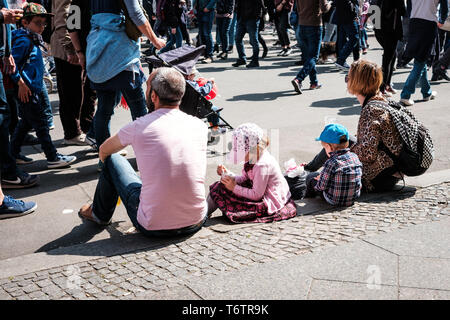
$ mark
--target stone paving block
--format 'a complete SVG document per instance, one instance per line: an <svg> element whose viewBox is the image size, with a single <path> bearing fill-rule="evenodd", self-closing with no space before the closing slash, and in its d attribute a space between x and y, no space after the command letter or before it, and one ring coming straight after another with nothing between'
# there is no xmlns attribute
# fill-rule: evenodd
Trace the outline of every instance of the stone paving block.
<svg viewBox="0 0 450 320"><path fill-rule="evenodd" d="M398 276L397 273L397 256L360 240L349 244L327 248L311 254L301 255L295 258L293 262L315 279L347 281L352 282L366 283L368 278L375 277L379 284L386 285L397 285Z"/></svg>
<svg viewBox="0 0 450 320"><path fill-rule="evenodd" d="M369 286L365 284L346 282L319 280L313 280L310 291L308 295L308 300L396 300L398 296L398 290L396 286L386 286L382 285L376 286Z"/></svg>
<svg viewBox="0 0 450 320"><path fill-rule="evenodd" d="M200 297L193 292L185 286L179 286L168 289L157 292L147 292L139 299L148 300L200 300Z"/></svg>
<svg viewBox="0 0 450 320"><path fill-rule="evenodd" d="M247 299L251 300L256 299L268 300L277 299L305 299L312 279L300 270L282 262L273 262L264 265L264 269L256 266L241 269L216 276L209 276L202 278L194 278L186 281L186 285L202 298L205 299L230 300L237 299Z"/></svg>
<svg viewBox="0 0 450 320"><path fill-rule="evenodd" d="M399 255L406 256L416 256L433 258L450 258L450 218L445 218L442 222L438 224L431 222L422 224L409 228L406 230L397 230L386 234L368 237L365 240L376 245Z"/></svg>
<svg viewBox="0 0 450 320"><path fill-rule="evenodd" d="M399 262L399 268L400 278L399 285L402 287L408 287L429 289L450 290L450 259L425 258L417 257L400 257Z"/></svg>
<svg viewBox="0 0 450 320"><path fill-rule="evenodd" d="M399 299L404 300L450 300L450 291L438 290L421 289L413 288L408 288L400 287Z"/></svg>

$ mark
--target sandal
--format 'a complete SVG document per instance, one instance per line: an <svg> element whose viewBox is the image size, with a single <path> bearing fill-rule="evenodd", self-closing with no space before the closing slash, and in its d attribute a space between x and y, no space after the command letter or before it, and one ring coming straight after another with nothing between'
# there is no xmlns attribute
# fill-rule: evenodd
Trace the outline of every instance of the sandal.
<svg viewBox="0 0 450 320"><path fill-rule="evenodd" d="M92 204L87 204L83 206L82 206L78 212L78 216L84 221L88 221L93 222L97 224L102 226L106 226L110 224L110 222L103 222L99 220L94 218L92 214L93 213L92 208Z"/></svg>

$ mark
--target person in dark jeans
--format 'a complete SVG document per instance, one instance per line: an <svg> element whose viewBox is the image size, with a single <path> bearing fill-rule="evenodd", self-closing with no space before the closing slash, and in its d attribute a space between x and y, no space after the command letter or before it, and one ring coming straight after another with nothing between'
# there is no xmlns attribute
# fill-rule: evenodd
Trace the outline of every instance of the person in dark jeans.
<svg viewBox="0 0 450 320"><path fill-rule="evenodd" d="M278 56L287 56L291 54L292 50L290 46L290 42L288 33L289 23L289 14L292 10L294 2L294 0L274 0L274 4L276 9L274 19L275 17L275 24L279 41L282 49L278 54Z"/></svg>
<svg viewBox="0 0 450 320"><path fill-rule="evenodd" d="M300 28L300 35L302 56L304 60L304 65L295 78L291 82L296 92L302 95L302 83L308 75L310 79L310 90L322 88L318 81L317 76L316 64L319 57L323 32L321 15L317 16L309 14L312 12L328 12L332 6L325 0L318 1L310 0L297 0Z"/></svg>
<svg viewBox="0 0 450 320"><path fill-rule="evenodd" d="M237 27L236 34L236 46L238 53L238 60L231 66L238 67L245 64L247 68L254 68L259 67L259 44L258 37L260 20L265 10L263 0L236 0ZM247 65L247 58L245 53L243 39L246 33L248 33L253 51L251 62Z"/></svg>
<svg viewBox="0 0 450 320"><path fill-rule="evenodd" d="M217 56L223 60L228 58L229 37L229 33L234 11L235 4L235 0L217 0L216 17L216 21L219 33L221 44L222 52Z"/></svg>
<svg viewBox="0 0 450 320"><path fill-rule="evenodd" d="M396 52L398 41L402 39L403 35L402 22L401 24L402 18L406 13L406 9L404 0L381 0L379 3L382 9L381 14L381 24L379 29L375 28L375 36L378 42L383 47L382 71L383 69L383 82L380 88L382 94L389 97L397 92L391 83L392 77L394 71L396 58Z"/></svg>
<svg viewBox="0 0 450 320"><path fill-rule="evenodd" d="M12 54L17 65L16 71L12 73L10 77L18 87L19 109L20 119L12 137L11 146L11 153L16 159L20 158L20 151L26 135L32 129L34 129L47 159L47 167L50 169L66 167L77 160L75 156L65 156L58 153L52 142L49 132L48 120L45 112L46 104L41 101L42 94L44 67L41 49L42 44L40 36L45 28L47 18L52 16L46 12L42 5L30 3L24 7L24 15L21 21L22 28L12 32L12 41L14 45L12 48Z"/></svg>
<svg viewBox="0 0 450 320"><path fill-rule="evenodd" d="M62 0L52 2L52 11L55 15L53 22L54 31L51 38L51 43L52 53L55 60L57 83L60 104L59 105L60 117L64 132L64 143L68 145L77 145L84 146L93 144L92 140L86 139L86 133L90 131L95 109L95 94L90 86L89 81L82 82L82 75L83 69L82 64L85 64L85 59L86 39L90 29L90 13L89 0ZM79 6L82 11L81 18L81 31L74 28L77 26L67 26L66 21L69 10L71 4ZM76 51L69 33L79 32L79 46Z"/></svg>
<svg viewBox="0 0 450 320"><path fill-rule="evenodd" d="M350 67L346 61L350 54L354 51L356 46L359 46L359 20L358 16L359 10L358 0L336 0L336 12L335 14L338 28L337 45L338 56L335 66L342 70L348 71Z"/></svg>
<svg viewBox="0 0 450 320"><path fill-rule="evenodd" d="M0 166L1 186L5 189L15 189L32 187L39 182L39 177L35 175L30 175L18 169L14 158L11 153L9 128L10 114L10 108L6 96L5 89L3 83L3 75L0 71ZM11 54L10 42L11 36L11 30L9 24L15 24L18 18L22 17L22 10L9 10L5 0L0 0L0 7L1 11L0 20L0 27L5 31L0 33L0 58L4 63L4 67L7 74L10 74L15 71L16 67L14 60ZM5 199L1 199L2 207ZM23 208L18 211L23 212Z"/></svg>
<svg viewBox="0 0 450 320"><path fill-rule="evenodd" d="M197 14L197 19L198 23L199 33L202 43L206 45L206 49L205 58L201 63L209 63L213 62L213 54L214 46L212 34L212 30L214 19L216 4L217 0L195 0L193 5L196 10Z"/></svg>
<svg viewBox="0 0 450 320"><path fill-rule="evenodd" d="M158 52L163 53L172 50L174 45L177 49L182 46L183 39L183 35L181 29L181 20L182 10L180 6L180 0L166 0L163 7L164 17L163 21L167 26L169 30L169 39L166 44L167 45Z"/></svg>

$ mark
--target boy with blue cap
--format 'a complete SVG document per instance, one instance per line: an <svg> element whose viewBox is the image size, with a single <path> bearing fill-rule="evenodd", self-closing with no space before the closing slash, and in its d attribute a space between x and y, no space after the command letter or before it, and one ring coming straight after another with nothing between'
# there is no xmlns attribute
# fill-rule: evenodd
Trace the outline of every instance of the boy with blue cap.
<svg viewBox="0 0 450 320"><path fill-rule="evenodd" d="M335 206L349 206L353 205L355 200L360 196L361 192L362 165L357 155L351 152L349 148L349 135L348 131L344 126L337 124L328 124L321 134L316 140L320 141L329 158L325 163L321 173L315 172L309 174L306 180L307 188L306 197L314 197L319 194L328 204Z"/></svg>

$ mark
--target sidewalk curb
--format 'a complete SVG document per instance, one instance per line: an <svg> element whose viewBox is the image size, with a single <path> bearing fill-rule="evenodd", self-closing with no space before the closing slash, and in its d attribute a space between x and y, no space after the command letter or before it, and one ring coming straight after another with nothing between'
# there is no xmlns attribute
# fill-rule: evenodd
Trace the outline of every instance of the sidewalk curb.
<svg viewBox="0 0 450 320"><path fill-rule="evenodd" d="M112 238L89 243L84 243L67 247L63 247L46 252L41 252L0 260L0 279L8 278L58 267L95 260L107 257L124 254L141 250L147 250L167 246L171 244L186 240L186 238L166 239L149 239L137 234L133 234L116 238ZM450 182L450 169L441 171L427 173L422 176L406 179L406 183L407 187L423 188L447 182ZM248 228L256 224L213 224L207 226L191 237L208 237L215 233L225 233L239 229ZM332 210L332 206L328 206L317 199L308 199L308 200L296 203L302 212L299 216L311 215L326 211ZM370 199L379 197L383 197L387 194L377 194L365 196Z"/></svg>

